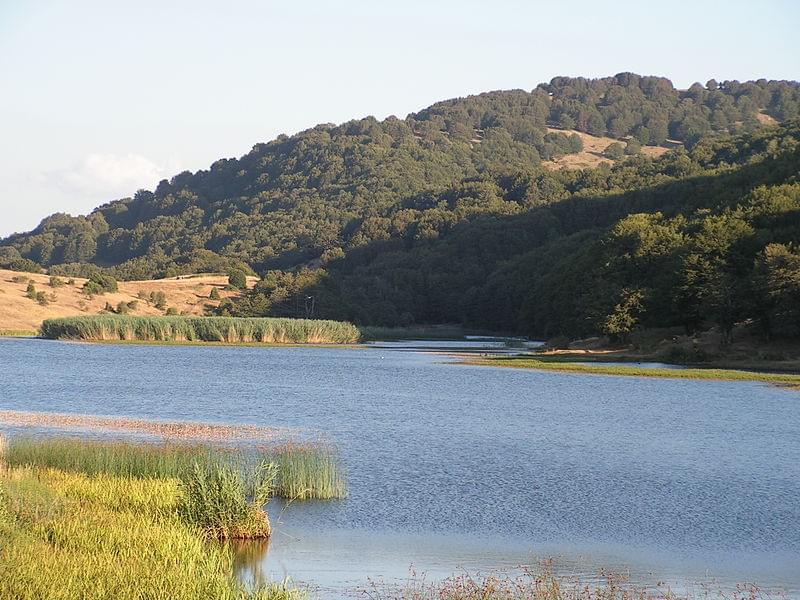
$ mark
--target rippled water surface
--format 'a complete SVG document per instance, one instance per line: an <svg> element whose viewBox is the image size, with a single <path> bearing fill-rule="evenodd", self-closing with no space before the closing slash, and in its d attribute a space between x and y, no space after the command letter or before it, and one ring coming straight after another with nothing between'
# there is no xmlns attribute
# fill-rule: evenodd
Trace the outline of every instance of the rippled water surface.
<svg viewBox="0 0 800 600"><path fill-rule="evenodd" d="M438 577L458 569L506 568L550 556L570 572L594 572L604 566L631 571L635 579L753 581L798 595L800 573L800 393L758 383L678 380L584 375L458 365L444 355L396 349L393 345L365 349L189 347L80 344L0 339L1 408L293 427L321 432L340 447L348 473L349 493L347 500L270 506L277 530L268 550L249 553L249 567L309 582L330 591L365 585L367 577L403 578L411 564Z"/></svg>

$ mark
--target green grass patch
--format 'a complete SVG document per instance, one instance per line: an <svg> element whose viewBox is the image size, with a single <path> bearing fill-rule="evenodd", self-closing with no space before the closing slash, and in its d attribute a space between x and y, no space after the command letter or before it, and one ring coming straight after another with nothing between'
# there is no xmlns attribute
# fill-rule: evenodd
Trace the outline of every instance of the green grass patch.
<svg viewBox="0 0 800 600"><path fill-rule="evenodd" d="M697 379L739 381L756 381L792 387L800 387L800 375L729 369L703 368L649 368L632 365L614 365L598 362L591 364L577 364L574 358L540 357L529 355L472 359L466 362L473 364L541 370L568 373L667 378L678 379Z"/></svg>
<svg viewBox="0 0 800 600"><path fill-rule="evenodd" d="M40 332L44 338L92 341L198 342L209 342L235 344L241 343L292 344L318 343L345 344L358 342L361 334L355 326L345 322L322 320L278 318L199 317L172 316L156 317L109 315L94 315L44 320Z"/></svg>
<svg viewBox="0 0 800 600"><path fill-rule="evenodd" d="M180 483L173 479L140 479L107 475L88 475L41 468L1 468L0 473L0 597L21 600L71 600L77 598L132 600L148 599L195 600L298 600L306 596L302 591L291 589L282 583L273 583L248 589L236 582L233 573L233 556L229 548L210 541L198 527L181 516L179 511L184 493Z"/></svg>

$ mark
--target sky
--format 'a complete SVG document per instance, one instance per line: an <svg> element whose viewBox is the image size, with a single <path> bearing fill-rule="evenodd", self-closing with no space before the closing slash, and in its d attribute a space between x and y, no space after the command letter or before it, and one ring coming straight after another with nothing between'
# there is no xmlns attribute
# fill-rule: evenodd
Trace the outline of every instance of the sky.
<svg viewBox="0 0 800 600"><path fill-rule="evenodd" d="M181 171L203 169L219 158L242 156L255 144L326 122L338 123L367 115L404 117L439 100L499 89L530 89L559 75L601 77L625 71L669 77L679 88L711 79L800 79L800 0L587 1L457 0L352 1L218 1L0 0L0 237L34 228L44 217L55 212L85 214L98 205L149 188Z"/></svg>

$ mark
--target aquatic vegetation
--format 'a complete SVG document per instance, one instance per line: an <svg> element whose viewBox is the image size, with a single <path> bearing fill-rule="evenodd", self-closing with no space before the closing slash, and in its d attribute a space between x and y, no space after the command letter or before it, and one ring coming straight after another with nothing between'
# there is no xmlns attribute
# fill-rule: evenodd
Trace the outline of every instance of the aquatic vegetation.
<svg viewBox="0 0 800 600"><path fill-rule="evenodd" d="M271 486L275 476L275 466L265 462L257 468L252 479L248 482L240 470L228 465L210 464L202 465L195 463L189 473L184 475L182 486L184 496L178 510L183 519L198 526L207 534L220 539L267 537L271 534L269 519L262 507L267 502L272 491Z"/></svg>
<svg viewBox="0 0 800 600"><path fill-rule="evenodd" d="M182 518L179 513L182 491L178 481L67 473L51 469L9 468L0 472L0 598L70 600L77 598L142 599L298 600L306 596L302 591L289 588L285 582L268 584L247 589L234 580L232 568L233 557L229 548L209 541L198 527Z"/></svg>
<svg viewBox="0 0 800 600"><path fill-rule="evenodd" d="M324 499L343 498L346 494L344 475L337 455L330 447L313 444L287 444L264 450L264 459L274 466L273 495L286 498L299 499Z"/></svg>
<svg viewBox="0 0 800 600"><path fill-rule="evenodd" d="M466 364L472 364L553 371L568 373L667 378L682 379L697 379L765 382L790 387L800 387L800 375L793 374L710 368L657 368L641 367L633 363L629 365L606 364L599 362L588 364L550 357L541 357L529 355L510 357L470 358Z"/></svg>
<svg viewBox="0 0 800 600"><path fill-rule="evenodd" d="M547 561L541 569L525 568L519 575L500 572L478 575L464 573L452 576L442 581L430 582L420 575L412 571L406 584L399 588L374 582L366 595L372 600L627 600L690 600L694 598L709 600L759 600L773 598L771 594L752 584L738 585L735 590L715 591L705 588L695 593L677 593L669 587L661 584L653 589L630 584L625 576L608 572L601 572L599 580L587 581L579 577L556 576Z"/></svg>
<svg viewBox="0 0 800 600"><path fill-rule="evenodd" d="M27 437L14 437L7 445L5 460L9 466L35 466L83 473L89 475L106 474L124 477L149 478L179 478L185 473L189 472L195 463L206 464L214 459L208 448L199 445L163 444L146 444L118 441L81 440L77 438L57 437L38 439Z"/></svg>
<svg viewBox="0 0 800 600"><path fill-rule="evenodd" d="M41 327L42 336L46 338L92 341L207 342L234 344L243 343L263 343L267 344L302 343L356 343L360 338L360 332L354 325L345 322L322 320L278 318L200 317L176 316L153 317L113 315L92 315L44 320Z"/></svg>
<svg viewBox="0 0 800 600"><path fill-rule="evenodd" d="M90 475L105 474L126 477L167 479L172 478L197 483L202 476L207 483L213 481L233 485L227 478L235 473L242 488L252 497L278 496L293 499L331 499L344 497L346 490L344 475L337 453L332 447L316 443L296 444L266 445L254 449L216 448L210 446L168 443L156 444L136 443L113 440L86 440L64 437L37 439L26 437L14 437L7 445L4 458L8 465L15 467L30 466L51 468Z"/></svg>

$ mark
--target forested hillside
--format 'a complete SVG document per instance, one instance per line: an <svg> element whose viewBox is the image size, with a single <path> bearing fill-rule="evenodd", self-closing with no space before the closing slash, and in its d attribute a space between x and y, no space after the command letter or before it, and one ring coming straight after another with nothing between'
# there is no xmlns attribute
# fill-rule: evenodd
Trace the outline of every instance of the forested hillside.
<svg viewBox="0 0 800 600"><path fill-rule="evenodd" d="M123 280L244 266L265 276L248 298L222 309L241 314L295 314L312 295L315 315L378 324L452 322L539 335L605 333L622 336L635 325L681 324L691 329L717 323L724 332L741 320L756 320L768 331L797 335L800 280L798 152L800 88L796 82L713 82L678 92L667 79L624 74L600 80L558 78L531 91L495 92L439 103L405 119L363 119L338 126L324 125L258 146L240 159L224 159L197 173L182 173L128 199L111 202L83 218L54 214L33 231L0 240L0 266L14 268L50 267L51 272L80 275L102 267ZM621 144L608 150L609 163L595 170L553 171L541 167L541 161L580 150L580 137L547 127L615 137ZM659 159L641 155L640 145L666 145L673 149ZM768 121L788 121L784 126L763 125Z"/></svg>

